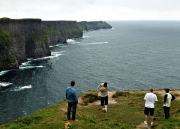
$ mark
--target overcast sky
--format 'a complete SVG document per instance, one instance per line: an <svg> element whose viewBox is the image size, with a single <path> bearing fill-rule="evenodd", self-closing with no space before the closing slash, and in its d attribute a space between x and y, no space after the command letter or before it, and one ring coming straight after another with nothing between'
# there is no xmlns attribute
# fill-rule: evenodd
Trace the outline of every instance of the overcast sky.
<svg viewBox="0 0 180 129"><path fill-rule="evenodd" d="M180 0L0 0L0 18L4 17L15 18L17 19L22 18L39 18L43 20L66 20L87 21L96 21L103 20L101 21L118 20L180 20Z"/></svg>

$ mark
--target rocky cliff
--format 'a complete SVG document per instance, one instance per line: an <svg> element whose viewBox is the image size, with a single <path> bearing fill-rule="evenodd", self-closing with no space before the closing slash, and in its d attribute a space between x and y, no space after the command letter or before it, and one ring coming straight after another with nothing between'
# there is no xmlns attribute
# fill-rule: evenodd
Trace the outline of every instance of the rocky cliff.
<svg viewBox="0 0 180 129"><path fill-rule="evenodd" d="M68 21L43 21L40 19L19 19L1 18L0 21L0 71L10 69L17 69L21 63L26 61L28 57L29 58L39 58L52 55L49 47L50 45L54 45L62 43L67 43L67 39L77 38L82 37L83 33L83 31L103 29L107 29L112 28L110 25L105 22L100 21L90 22L82 21L84 22Z"/></svg>
<svg viewBox="0 0 180 129"><path fill-rule="evenodd" d="M43 27L45 30L47 34L50 41L50 45L53 45L62 43L66 43L67 39L77 38L82 37L83 33L82 31L77 24L77 22L75 21L42 21Z"/></svg>
<svg viewBox="0 0 180 129"><path fill-rule="evenodd" d="M77 24L76 21L43 21L40 19L17 19L1 18L0 21L0 71L10 69L14 69L18 68L21 63L26 61L28 57L29 58L39 58L52 55L49 46L61 43L66 43L66 40L71 38L75 38L82 37L83 32L80 29Z"/></svg>
<svg viewBox="0 0 180 129"><path fill-rule="evenodd" d="M92 21L90 22L84 21L80 22L78 22L78 24L79 28L83 31L95 30L102 29L111 29L112 27L112 26L105 22L101 21Z"/></svg>

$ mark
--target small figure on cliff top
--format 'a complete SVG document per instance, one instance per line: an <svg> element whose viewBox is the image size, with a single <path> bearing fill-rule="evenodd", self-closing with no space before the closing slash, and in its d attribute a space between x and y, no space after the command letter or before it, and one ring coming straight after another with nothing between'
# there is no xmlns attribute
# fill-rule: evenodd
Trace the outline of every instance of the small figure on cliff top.
<svg viewBox="0 0 180 129"><path fill-rule="evenodd" d="M97 87L100 92L101 96L101 102L102 110L106 112L107 112L108 102L108 87L107 82L105 82L99 85L97 86L99 87Z"/></svg>
<svg viewBox="0 0 180 129"><path fill-rule="evenodd" d="M147 124L148 120L148 116L150 112L151 120L151 125L153 125L154 121L154 107L155 109L154 103L158 101L157 99L157 95L153 93L153 88L151 88L149 93L146 93L146 94L144 98L144 108L145 106L144 110L145 118L144 124Z"/></svg>
<svg viewBox="0 0 180 129"><path fill-rule="evenodd" d="M173 96L170 92L169 94L169 89L167 88L166 87L165 92L166 92L164 96L164 101L163 105L165 117L165 119L168 119L170 116L170 111L171 101L175 100L175 96Z"/></svg>
<svg viewBox="0 0 180 129"><path fill-rule="evenodd" d="M68 101L67 117L68 120L71 120L71 109L72 111L72 120L75 121L79 121L75 119L76 117L76 110L78 102L78 94L75 88L74 89L75 83L75 82L73 79L70 84L72 86L67 87L66 92L66 98Z"/></svg>

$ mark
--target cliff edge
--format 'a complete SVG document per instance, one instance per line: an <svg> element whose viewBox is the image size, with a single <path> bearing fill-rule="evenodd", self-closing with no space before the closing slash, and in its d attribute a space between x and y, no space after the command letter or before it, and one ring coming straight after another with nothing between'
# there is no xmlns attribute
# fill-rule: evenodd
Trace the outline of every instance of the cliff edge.
<svg viewBox="0 0 180 129"><path fill-rule="evenodd" d="M108 29L112 28L110 25L105 22L101 21L89 22L85 21L81 22L71 21L43 21L40 19L19 19L1 18L0 21L0 71L4 70L13 69L18 69L20 64L28 60L26 59L29 58L40 58L52 55L49 46L52 45L67 43L67 39L79 38L83 36L83 31L95 30L102 29Z"/></svg>

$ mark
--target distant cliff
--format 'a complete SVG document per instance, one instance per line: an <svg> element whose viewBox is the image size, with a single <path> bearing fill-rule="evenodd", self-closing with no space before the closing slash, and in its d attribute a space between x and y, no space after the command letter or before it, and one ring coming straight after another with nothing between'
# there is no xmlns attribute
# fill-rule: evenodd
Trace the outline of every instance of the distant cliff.
<svg viewBox="0 0 180 129"><path fill-rule="evenodd" d="M112 28L112 26L105 22L101 21L92 21L90 22L84 21L80 22L78 22L78 24L79 28L83 31L95 30L104 29L108 29Z"/></svg>
<svg viewBox="0 0 180 129"><path fill-rule="evenodd" d="M77 38L82 37L83 33L82 31L77 24L77 22L75 21L42 21L43 27L45 30L47 34L50 41L50 45L53 45L63 43L67 43L67 39Z"/></svg>
<svg viewBox="0 0 180 129"><path fill-rule="evenodd" d="M82 37L83 33L83 31L103 29L107 29L112 28L110 25L105 22L100 21L90 22L82 21L84 22L68 21L43 21L40 19L19 19L1 18L0 21L0 71L10 69L17 69L21 63L26 61L28 57L29 58L40 58L51 55L51 52L49 46L63 43L67 43L67 39L77 38Z"/></svg>
<svg viewBox="0 0 180 129"><path fill-rule="evenodd" d="M39 58L52 55L49 46L61 43L66 43L66 40L71 38L75 38L82 37L83 33L78 26L76 21L43 21L40 19L17 19L1 18L0 21L0 71L10 69L17 69L21 63L26 61L28 57L29 58Z"/></svg>

